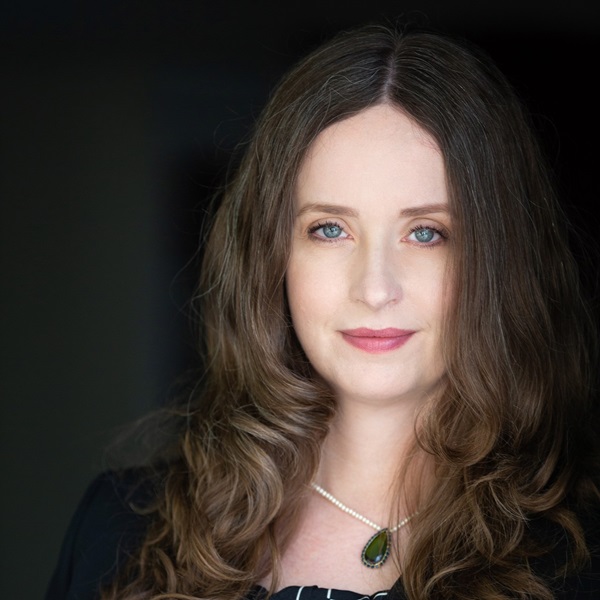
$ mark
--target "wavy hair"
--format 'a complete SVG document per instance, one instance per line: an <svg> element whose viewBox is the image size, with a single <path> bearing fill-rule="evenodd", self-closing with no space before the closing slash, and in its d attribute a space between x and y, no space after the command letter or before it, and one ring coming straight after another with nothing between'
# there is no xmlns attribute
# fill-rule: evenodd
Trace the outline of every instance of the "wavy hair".
<svg viewBox="0 0 600 600"><path fill-rule="evenodd" d="M332 393L315 377L291 326L284 285L291 235L295 181L306 150L324 128L382 102L398 107L436 140L444 158L453 224L452 272L456 293L446 321L444 343L448 387L423 413L416 433L418 446L433 459L437 479L411 529L410 541L402 559L403 581L409 598L552 598L550 588L529 567L530 559L548 550L529 525L538 517L555 522L572 542L572 568L586 560L586 546L576 512L598 497L596 451L590 429L596 333L580 293L578 271L567 246L565 219L556 202L547 169L519 100L501 73L480 51L438 34L372 26L340 34L303 60L281 81L258 122L238 170L225 189L206 246L198 295L206 359L204 383L172 410L182 422L173 458L161 473L154 502L145 508L152 522L142 546L106 592L104 597L240 599L262 577L272 571L276 587L279 556L293 532L336 404Z"/></svg>

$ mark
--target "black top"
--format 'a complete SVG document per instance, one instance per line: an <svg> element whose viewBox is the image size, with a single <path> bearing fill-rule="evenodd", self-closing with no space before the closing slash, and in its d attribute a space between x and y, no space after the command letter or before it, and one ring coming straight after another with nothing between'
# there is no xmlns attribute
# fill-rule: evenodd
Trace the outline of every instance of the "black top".
<svg viewBox="0 0 600 600"><path fill-rule="evenodd" d="M142 540L147 524L147 518L133 511L130 504L143 504L151 492L149 485L132 487L134 481L131 474L118 477L110 473L105 473L96 478L89 487L74 515L63 542L57 566L46 593L45 600L97 600L100 586L113 578L118 567ZM552 586L557 600L600 600L600 529L598 519L585 524L592 558L586 569L575 575L554 582ZM400 580L392 590L379 592L370 596L346 590L327 589L316 586L290 586L272 595L273 600L402 600L406 598ZM549 581L553 573L555 564L562 564L568 551L568 545L564 536L556 535L556 526L541 520L536 525L544 537L550 536L562 539L551 554L535 561L534 567L537 573ZM261 600L267 591L257 585L248 600Z"/></svg>

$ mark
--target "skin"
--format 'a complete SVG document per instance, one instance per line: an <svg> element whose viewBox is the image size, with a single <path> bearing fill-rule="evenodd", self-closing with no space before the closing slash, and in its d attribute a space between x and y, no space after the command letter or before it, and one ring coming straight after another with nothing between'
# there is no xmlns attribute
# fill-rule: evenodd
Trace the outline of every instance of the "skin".
<svg viewBox="0 0 600 600"><path fill-rule="evenodd" d="M446 268L452 237L443 159L435 142L408 117L392 105L377 105L324 130L311 146L301 168L296 190L296 215L290 260L286 278L287 292L295 331L313 367L336 393L338 409L323 448L317 482L350 507L381 525L390 525L392 507L389 487L413 439L413 428L417 412L440 387L444 372L440 348L442 322L447 304ZM360 551L374 530L344 513L315 493L311 493L296 536L283 555L281 588L290 585L316 585L371 594L390 587L401 572L391 559L380 569L366 569L360 561ZM358 348L347 332L361 327L381 332L393 328L404 334L388 348L377 339L360 341ZM401 546L406 533L397 534Z"/></svg>
<svg viewBox="0 0 600 600"><path fill-rule="evenodd" d="M333 388L340 400L380 405L402 402L418 402L436 386L443 372L439 349L440 330L444 309L444 277L448 246L449 222L443 160L434 142L400 111L386 104L365 111L322 132L309 151L300 173L296 193L296 223L286 282L294 328L311 363ZM396 328L415 332L401 348L387 352L370 353L353 347L340 332L362 327L378 330Z"/></svg>

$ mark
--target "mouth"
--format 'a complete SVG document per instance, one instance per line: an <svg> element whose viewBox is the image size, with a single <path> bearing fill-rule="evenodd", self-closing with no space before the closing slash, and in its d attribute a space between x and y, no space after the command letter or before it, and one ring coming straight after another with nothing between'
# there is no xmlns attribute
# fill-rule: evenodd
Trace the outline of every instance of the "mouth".
<svg viewBox="0 0 600 600"><path fill-rule="evenodd" d="M356 328L358 329L342 330L340 332L345 341L351 345L361 350L371 353L382 353L394 350L402 346L411 338L415 331L392 328L388 328L376 330L365 328Z"/></svg>

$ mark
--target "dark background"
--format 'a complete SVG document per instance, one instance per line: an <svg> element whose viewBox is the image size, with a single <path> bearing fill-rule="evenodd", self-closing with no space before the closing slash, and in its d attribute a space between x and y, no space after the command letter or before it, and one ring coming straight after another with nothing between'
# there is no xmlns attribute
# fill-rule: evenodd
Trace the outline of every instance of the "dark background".
<svg viewBox="0 0 600 600"><path fill-rule="evenodd" d="M472 1L381 2L221 2L171 0L138 2L106 0L99 2L12 2L1 8L0 174L2 285L2 417L1 596L19 599L40 598L50 575L66 525L87 483L103 466L104 448L119 428L158 405L167 397L172 380L194 361L185 310L195 276L193 257L206 198L221 177L235 144L245 136L275 82L293 61L338 29L385 16L406 16L478 42L497 60L532 109L571 218L581 230L574 238L589 283L595 281L595 263L583 263L582 252L595 244L598 229L595 209L598 197L598 37L600 26L598 3L585 0L537 3L509 0L498 4Z"/></svg>

